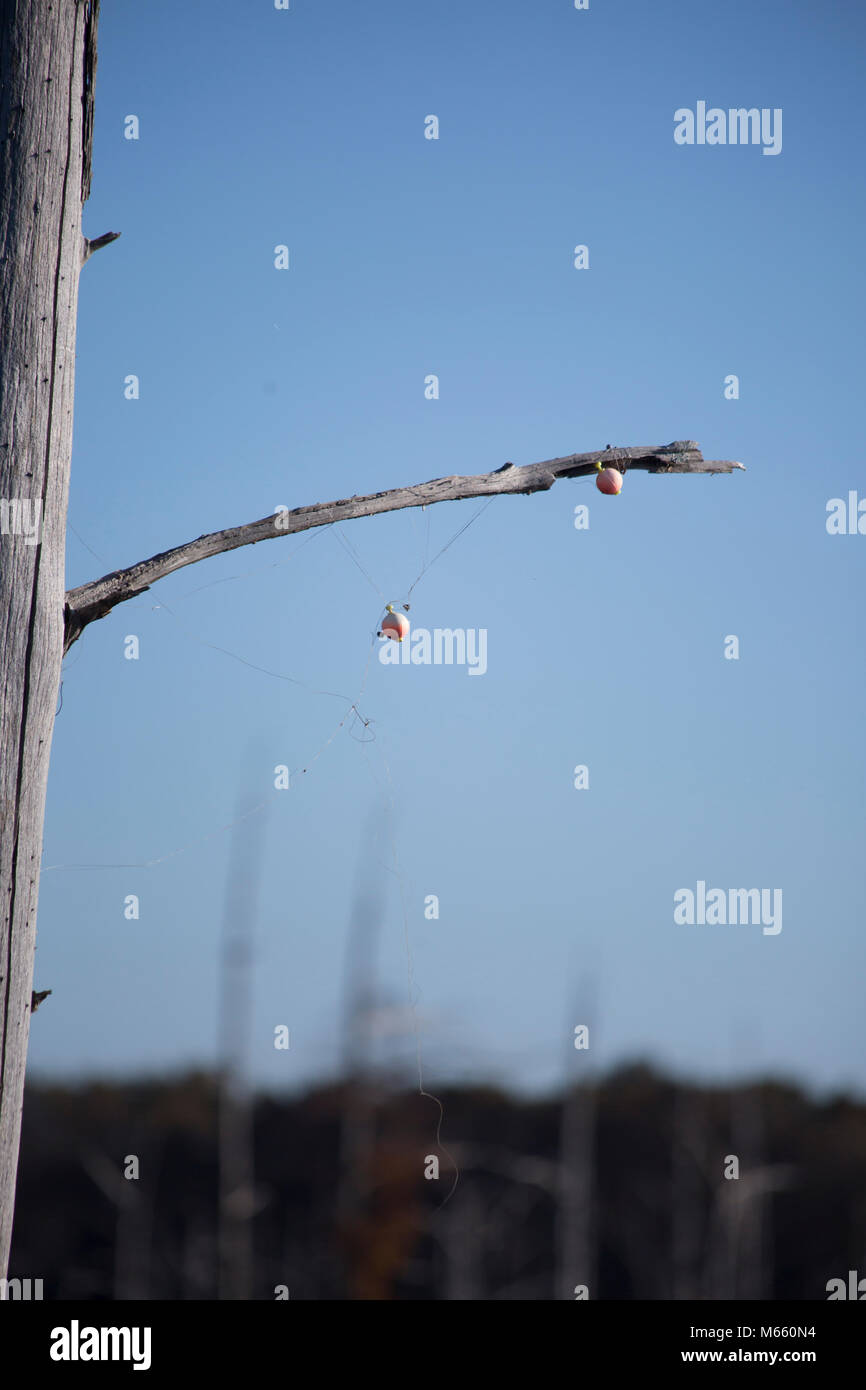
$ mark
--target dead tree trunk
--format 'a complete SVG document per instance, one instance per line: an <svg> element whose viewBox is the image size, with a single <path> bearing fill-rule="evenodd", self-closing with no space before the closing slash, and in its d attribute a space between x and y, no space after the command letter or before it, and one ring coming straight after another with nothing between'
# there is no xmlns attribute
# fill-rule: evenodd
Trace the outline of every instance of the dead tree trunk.
<svg viewBox="0 0 866 1390"><path fill-rule="evenodd" d="M82 204L88 193L97 0L50 4L45 0L0 0L0 461L0 957L0 1277L6 1272L11 1232L32 987L36 913L48 763L59 685L64 633L64 542L72 437L76 315L79 272L86 249L81 227Z"/></svg>

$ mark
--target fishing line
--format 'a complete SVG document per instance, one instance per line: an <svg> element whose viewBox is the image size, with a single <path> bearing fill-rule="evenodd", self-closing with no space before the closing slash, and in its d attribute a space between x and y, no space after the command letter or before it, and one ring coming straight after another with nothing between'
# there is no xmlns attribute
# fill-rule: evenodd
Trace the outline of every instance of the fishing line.
<svg viewBox="0 0 866 1390"><path fill-rule="evenodd" d="M489 498L473 515L432 558L423 568L412 584L406 596L406 606L415 587L423 576L435 563L469 528L495 500L495 496Z"/></svg>
<svg viewBox="0 0 866 1390"><path fill-rule="evenodd" d="M416 516L418 508L408 509L413 532L413 540L417 546L422 569L426 566L429 550L429 514L420 518ZM427 507L423 505L420 509L422 514L427 512Z"/></svg>
<svg viewBox="0 0 866 1390"><path fill-rule="evenodd" d="M371 586L382 598L384 602L388 602L385 595L366 570L361 562L355 547L348 540L336 527L336 523L331 523L334 527L334 533L347 554Z"/></svg>
<svg viewBox="0 0 866 1390"><path fill-rule="evenodd" d="M469 528L496 499L493 495L484 502L467 522L463 524L437 553L429 560L425 559L429 549L430 516L427 517L427 530L425 542L424 561L422 568L409 588L402 606L408 611L410 607L409 600L414 589L424 575L438 560ZM364 567L356 549L344 534L337 529L336 523L332 523L336 535L347 554L373 589L387 602L386 595ZM426 506L421 510L427 510Z"/></svg>
<svg viewBox="0 0 866 1390"><path fill-rule="evenodd" d="M394 866L393 871L399 886L407 971L407 989L414 1030L419 1096L432 1101L438 1110L435 1144L455 1169L452 1186L436 1210L440 1210L451 1199L459 1183L460 1173L456 1160L442 1141L444 1106L440 1098L425 1088L421 1036L416 1003L416 990L404 877L400 864L394 827L395 810L393 780L383 749L382 758L388 785L386 793L389 835ZM355 742L359 742L372 775L376 780L365 745L375 741L375 733L357 739L352 730L356 720L366 732L374 722L361 713L359 702L365 690L378 633L373 635L358 695L354 701L340 693L319 689L298 679L259 665L222 646L207 641L190 632L167 603L153 605L153 611L163 610L171 616L188 639L228 657L260 673L298 686L316 694L344 700L349 707L328 739L300 770L289 774L290 786L292 777L305 774L333 742L342 728L351 719L349 730ZM43 872L66 868L80 868L104 870L155 867L212 839L262 811L267 803L263 801L244 815L166 854L140 863L126 864L57 864L44 866ZM491 496L433 557L428 561L430 522L428 514L422 567L409 589L404 606L409 609L409 598L420 580L447 550L458 540L492 503ZM333 529L345 552L388 607L384 593L366 570L351 542L332 522L326 529ZM178 602L216 584L246 577L256 571L251 570L201 586L179 597ZM303 545L314 537L310 536L284 560L263 568L275 568L286 564Z"/></svg>
<svg viewBox="0 0 866 1390"><path fill-rule="evenodd" d="M400 897L407 968L407 985L409 1006L412 1015L418 1073L419 1095L436 1103L439 1112L436 1131L436 1146L443 1153L454 1168L454 1180L450 1189L436 1210L440 1210L451 1198L459 1182L460 1172L456 1160L442 1141L441 1131L444 1120L444 1105L440 1098L425 1089L423 1070L421 1037L415 998L416 988L410 938L404 878L400 866L394 824L395 807L393 782L387 758L382 747L381 756L388 782L388 788L385 792L388 828L394 865L394 873L398 881ZM365 751L365 756L376 786L381 788Z"/></svg>
<svg viewBox="0 0 866 1390"><path fill-rule="evenodd" d="M279 680L297 685L313 693L343 700L349 704L353 703L350 698L341 693L316 688L301 680L282 673L278 673L252 662L232 651L198 637L184 625L173 610L165 603L152 605L152 611L163 610L171 615L185 634L190 640L227 656L250 668Z"/></svg>
<svg viewBox="0 0 866 1390"><path fill-rule="evenodd" d="M236 826L262 810L269 803L262 801L248 812L232 821L221 826L205 835L161 856L143 862L107 864L95 863L61 863L43 866L42 873L57 869L94 869L105 870L134 868L138 869L149 868L162 863L195 847Z"/></svg>
<svg viewBox="0 0 866 1390"><path fill-rule="evenodd" d="M289 773L290 785L292 776L304 774L334 740L339 732L350 716L355 715L366 730L372 723L372 719L365 717L358 707L358 703L362 697L366 686L377 635L373 634L362 679L361 687L357 696L329 738L316 753L298 773ZM375 741L375 733L368 739L355 739L356 742L363 743Z"/></svg>
<svg viewBox="0 0 866 1390"><path fill-rule="evenodd" d="M367 730L373 721L363 715L359 706L367 682L376 636L372 638L359 693L354 701L349 701L349 697L328 691L320 691L290 677L273 672L247 661L237 654L203 641L190 633L167 605L154 605L155 609L161 607L173 617L180 627L192 640L221 652L258 671L289 682L300 685L316 694L324 694L345 700L350 706L330 736L304 767L289 772L290 787L293 778L305 773L330 745L350 718L355 719ZM61 863L43 866L42 872L58 869L69 869L73 868L106 870L133 868L151 868L188 851L237 825L263 809L269 803L262 801L249 812L174 850L158 857L141 862L116 864L84 863ZM355 742L365 743L374 741L375 735L367 739L359 739L352 735Z"/></svg>
<svg viewBox="0 0 866 1390"><path fill-rule="evenodd" d="M172 602L178 603L211 587L230 582L247 578L253 575L263 574L271 568L283 568L295 557L297 553L318 536L322 532L330 529L336 524L332 522L310 531L309 535L289 552L283 560L277 561L261 566L256 566L244 571L206 583L175 597Z"/></svg>
<svg viewBox="0 0 866 1390"><path fill-rule="evenodd" d="M394 827L394 790L389 764L383 749L381 754L389 788L386 794L389 833L395 873L399 886L407 970L407 990L414 1031L419 1093L424 1098L429 1099L439 1108L435 1141L437 1149L444 1154L455 1170L452 1186L436 1210L440 1210L451 1199L459 1183L460 1173L457 1162L442 1140L441 1133L444 1120L444 1105L439 1097L425 1089L421 1037L415 995L416 991L404 878L400 866ZM410 607L409 600L415 587L430 568L472 525L495 499L491 496L430 560L426 560L429 542L429 515L427 519L427 536L425 544L425 563L407 593L403 606L407 611ZM374 588L381 592L369 576L365 575ZM370 767L368 755L364 749L364 755ZM375 774L370 766L371 773L376 781Z"/></svg>
<svg viewBox="0 0 866 1390"><path fill-rule="evenodd" d="M67 519L67 527L72 533L82 546L102 564L108 565L109 563L105 558L97 553L83 538L72 524Z"/></svg>
<svg viewBox="0 0 866 1390"><path fill-rule="evenodd" d="M61 863L43 866L42 873L57 869L96 869L103 870L137 868L142 869L154 867L191 850L248 819L265 808L268 803L263 800L249 812L166 854L142 862L106 864L94 863ZM333 741L347 720L354 715L366 729L373 722L362 715L355 700L329 738L303 768L289 772L289 780L307 771ZM360 700L366 680L370 662L368 657L362 689L357 698ZM365 743L374 741L374 736L369 739L355 739L356 742Z"/></svg>
<svg viewBox="0 0 866 1390"><path fill-rule="evenodd" d="M400 863L394 826L395 804L393 781L387 758L381 749L382 760L388 785L386 792L388 828L394 873L399 887L407 976L407 994L412 1017L418 1078L418 1095L436 1104L438 1112L435 1145L454 1168L454 1181L436 1211L440 1209L451 1199L459 1183L460 1173L456 1160L441 1139L445 1115L443 1101L425 1088L422 1045L416 998L417 991L410 935L405 881ZM152 611L165 611L173 618L187 639L228 657L257 672L298 686L315 694L344 700L349 706L330 736L301 769L289 773L289 786L294 777L305 774L324 753L347 723L353 740L360 743L372 777L377 781L366 748L367 744L375 741L375 731L359 738L353 731L358 723L367 734L373 721L362 714L359 703L365 691L378 633L372 636L358 696L352 701L341 693L320 689L308 683L250 661L236 652L201 638L189 630L170 606L164 602L153 605ZM66 868L106 870L155 867L191 850L260 813L268 803L262 801L249 812L174 850L141 863L123 864L56 864L44 866L43 873ZM474 523L493 501L491 496L433 557L429 559L430 516L426 517L426 530L421 569L407 592L404 606L408 611L410 598L419 581L441 557ZM385 594L365 568L356 549L334 522L324 529L332 529L346 554L388 608ZM214 585L244 578L260 571L256 568L199 586L174 600L178 603ZM310 536L284 560L262 568L276 568L284 565L314 536ZM81 543L90 548L75 532Z"/></svg>

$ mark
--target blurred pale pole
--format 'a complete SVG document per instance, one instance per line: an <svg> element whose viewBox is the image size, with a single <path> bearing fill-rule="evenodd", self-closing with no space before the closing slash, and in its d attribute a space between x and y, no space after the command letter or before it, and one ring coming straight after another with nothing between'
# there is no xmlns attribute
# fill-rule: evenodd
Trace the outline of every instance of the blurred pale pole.
<svg viewBox="0 0 866 1390"><path fill-rule="evenodd" d="M249 1300L252 1296L252 1217L256 1208L251 1099L248 1075L251 1036L254 936L264 839L261 816L245 816L239 794L237 823L232 827L226 885L221 958L221 990L219 1023L220 1082L218 1140L219 1184L218 1253L219 1273L218 1286L220 1300Z"/></svg>
<svg viewBox="0 0 866 1390"><path fill-rule="evenodd" d="M557 1175L558 1208L555 1226L556 1251L554 1299L573 1300L575 1285L586 1285L590 1299L596 1298L596 1238L593 1205L595 1197L595 1147L596 1113L594 1049L598 1044L595 978L591 976L576 993L568 1033L568 1045L561 1111L559 1160ZM589 1028L588 1049L575 1048L574 1028L584 1024Z"/></svg>

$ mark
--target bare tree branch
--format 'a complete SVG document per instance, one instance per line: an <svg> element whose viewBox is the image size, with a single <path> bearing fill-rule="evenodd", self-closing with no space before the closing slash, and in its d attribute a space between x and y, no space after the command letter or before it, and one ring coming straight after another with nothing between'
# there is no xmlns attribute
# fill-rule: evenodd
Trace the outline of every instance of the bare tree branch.
<svg viewBox="0 0 866 1390"><path fill-rule="evenodd" d="M705 461L695 441L687 440L656 447L640 446L580 453L519 467L509 463L491 473L464 476L456 475L411 486L292 509L245 525L209 534L66 592L66 630L64 651L68 651L88 624L107 615L113 607L146 591L151 584L175 570L238 547L358 517L446 501L500 494L528 494L547 490L559 479L592 475L599 462L624 472L639 468L652 473L729 473L744 466L733 461Z"/></svg>
<svg viewBox="0 0 866 1390"><path fill-rule="evenodd" d="M81 264L84 265L94 252L111 243L119 238L122 233L112 232L108 232L97 238L91 240L85 237L81 238L83 243L82 247Z"/></svg>

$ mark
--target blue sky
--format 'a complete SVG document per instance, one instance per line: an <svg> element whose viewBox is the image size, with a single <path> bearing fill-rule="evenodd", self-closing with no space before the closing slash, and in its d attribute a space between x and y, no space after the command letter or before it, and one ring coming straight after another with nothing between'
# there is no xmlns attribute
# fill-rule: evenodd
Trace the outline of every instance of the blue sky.
<svg viewBox="0 0 866 1390"><path fill-rule="evenodd" d="M214 1062L221 934L233 821L255 806L241 841L258 866L246 923L255 941L249 1070L261 1084L294 1087L333 1074L340 1058L347 935L359 891L372 892L379 934L371 971L383 1004L406 1008L408 944L427 1085L466 1076L530 1090L635 1056L702 1078L770 1070L819 1088L864 1087L864 536L828 536L826 502L866 488L862 460L863 13L856 5L641 3L402 3L152 4L102 6L92 190L85 233L123 232L82 271L68 574L72 586L203 533L307 503L602 447L697 439L706 457L742 460L748 471L720 478L630 475L616 500L581 479L532 497L498 497L417 583L410 616L417 627L487 629L488 668L380 665L373 637L385 598L400 603L423 566L479 508L471 501L359 520L341 527L369 580L329 529L237 551L180 572L87 630L67 659L50 778L35 987L54 989L31 1029L34 1075L164 1071ZM783 150L674 144L674 111L707 105L783 109ZM707 886L783 889L784 929L674 924L674 892ZM366 729L350 721L328 742L361 687ZM309 770L276 792L273 767L303 768L328 743ZM590 1054L569 1047L574 1024L590 1020ZM412 1037L399 1035L386 1048L411 1069ZM290 1027L290 1050L273 1049L276 1025ZM289 245L290 270L274 269L276 245ZM589 505L589 530L574 529L576 504ZM573 268L575 245L589 246L589 269ZM573 788L575 765L589 766L589 789ZM427 894L439 895L439 920L424 919ZM129 373L140 377L140 399L123 398ZM139 116L140 139L123 138L127 115ZM439 140L423 138L428 114L440 118ZM126 636L139 637L140 659L124 659ZM724 399L729 373L739 376L740 399ZM139 920L123 917L129 894L140 897ZM739 660L724 659L727 635L739 637ZM424 399L429 373L439 376L439 400Z"/></svg>

